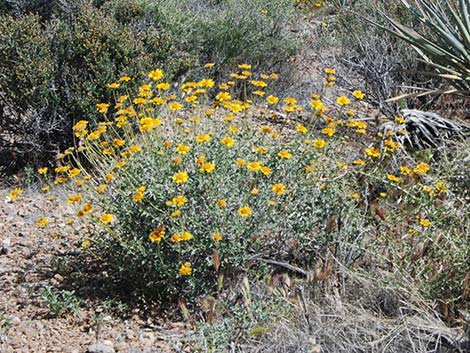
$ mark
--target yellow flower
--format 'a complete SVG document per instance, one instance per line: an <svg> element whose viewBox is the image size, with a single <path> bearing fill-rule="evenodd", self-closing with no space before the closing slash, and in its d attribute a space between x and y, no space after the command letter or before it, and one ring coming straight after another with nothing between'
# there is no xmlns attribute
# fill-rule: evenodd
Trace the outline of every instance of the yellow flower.
<svg viewBox="0 0 470 353"><path fill-rule="evenodd" d="M120 87L120 84L118 83L113 83L105 85L108 86L106 87L112 89L116 89Z"/></svg>
<svg viewBox="0 0 470 353"><path fill-rule="evenodd" d="M104 114L108 111L110 104L106 103L100 103L96 105L97 110L99 113L103 113Z"/></svg>
<svg viewBox="0 0 470 353"><path fill-rule="evenodd" d="M181 144L180 144L176 147L176 151L180 154L183 155L189 152L191 148L189 146Z"/></svg>
<svg viewBox="0 0 470 353"><path fill-rule="evenodd" d="M266 102L267 100L268 104L273 105L277 103L278 103L279 99L278 97L271 95L270 95L266 98Z"/></svg>
<svg viewBox="0 0 470 353"><path fill-rule="evenodd" d="M192 269L191 264L190 262L186 262L180 267L179 272L179 274L182 276L190 276L192 273Z"/></svg>
<svg viewBox="0 0 470 353"><path fill-rule="evenodd" d="M81 244L82 248L86 249L91 245L91 241L89 239L85 239Z"/></svg>
<svg viewBox="0 0 470 353"><path fill-rule="evenodd" d="M323 128L321 131L321 133L326 135L330 137L332 137L335 133L336 131L334 126L330 126Z"/></svg>
<svg viewBox="0 0 470 353"><path fill-rule="evenodd" d="M57 178L54 182L55 185L65 183L67 180L68 179L64 177L61 177Z"/></svg>
<svg viewBox="0 0 470 353"><path fill-rule="evenodd" d="M173 175L172 178L172 179L175 183L180 184L186 183L189 179L189 177L188 173L183 171L184 172L179 172Z"/></svg>
<svg viewBox="0 0 470 353"><path fill-rule="evenodd" d="M353 161L354 166L355 165L364 166L366 164L365 161L364 161L361 159L357 159Z"/></svg>
<svg viewBox="0 0 470 353"><path fill-rule="evenodd" d="M45 227L48 223L48 219L45 217L41 218L41 219L37 221L37 225L41 227Z"/></svg>
<svg viewBox="0 0 470 353"><path fill-rule="evenodd" d="M113 141L113 145L116 147L121 147L125 144L125 140L120 139L116 138Z"/></svg>
<svg viewBox="0 0 470 353"><path fill-rule="evenodd" d="M197 86L201 87L210 88L214 87L215 83L212 79L203 79L197 83Z"/></svg>
<svg viewBox="0 0 470 353"><path fill-rule="evenodd" d="M345 96L341 96L336 99L336 103L340 105L341 106L349 105L350 104L350 100Z"/></svg>
<svg viewBox="0 0 470 353"><path fill-rule="evenodd" d="M322 100L317 99L312 101L311 100L310 105L318 112L322 112L326 110L326 109L321 101Z"/></svg>
<svg viewBox="0 0 470 353"><path fill-rule="evenodd" d="M119 78L119 81L126 82L130 81L132 79L128 76L123 76Z"/></svg>
<svg viewBox="0 0 470 353"><path fill-rule="evenodd" d="M275 194L280 195L284 194L286 190L286 186L281 183L277 183L272 186L272 190Z"/></svg>
<svg viewBox="0 0 470 353"><path fill-rule="evenodd" d="M193 237L191 233L187 232L182 232L184 233L176 233L172 235L171 240L174 242L189 241Z"/></svg>
<svg viewBox="0 0 470 353"><path fill-rule="evenodd" d="M250 207L246 205L238 209L237 213L242 217L247 217L251 215L252 213L252 211Z"/></svg>
<svg viewBox="0 0 470 353"><path fill-rule="evenodd" d="M114 176L112 173L107 173L109 174L105 175L105 180L108 184L109 183L113 180Z"/></svg>
<svg viewBox="0 0 470 353"><path fill-rule="evenodd" d="M336 69L327 67L327 68L324 69L325 73L329 75L336 75Z"/></svg>
<svg viewBox="0 0 470 353"><path fill-rule="evenodd" d="M180 240L183 241L188 241L192 239L193 237L191 233L186 231L186 232L181 233L180 236Z"/></svg>
<svg viewBox="0 0 470 353"><path fill-rule="evenodd" d="M200 166L205 162L206 162L206 159L204 155L202 155L198 157L196 161L196 163L199 167Z"/></svg>
<svg viewBox="0 0 470 353"><path fill-rule="evenodd" d="M111 214L104 213L106 214L101 215L100 219L103 224L109 224L113 219L113 215Z"/></svg>
<svg viewBox="0 0 470 353"><path fill-rule="evenodd" d="M148 102L153 103L160 106L164 104L165 104L165 100L161 97L157 97L159 96L153 98Z"/></svg>
<svg viewBox="0 0 470 353"><path fill-rule="evenodd" d="M57 173L67 172L70 168L70 166L60 166L58 167L57 167L53 170Z"/></svg>
<svg viewBox="0 0 470 353"><path fill-rule="evenodd" d="M204 68L211 68L216 64L211 62L210 63L206 63L204 66Z"/></svg>
<svg viewBox="0 0 470 353"><path fill-rule="evenodd" d="M376 158L380 157L380 150L373 146L372 147L365 149L365 153L369 156Z"/></svg>
<svg viewBox="0 0 470 353"><path fill-rule="evenodd" d="M183 106L182 104L175 102L173 102L168 105L168 109L174 111L180 110Z"/></svg>
<svg viewBox="0 0 470 353"><path fill-rule="evenodd" d="M170 216L173 218L179 217L181 215L181 211L178 209L176 210L175 210L172 212L171 212Z"/></svg>
<svg viewBox="0 0 470 353"><path fill-rule="evenodd" d="M211 173L215 168L215 164L209 162L204 162L199 170L201 172Z"/></svg>
<svg viewBox="0 0 470 353"><path fill-rule="evenodd" d="M249 64L243 63L245 64L239 64L238 67L239 69L244 70L249 70L253 67Z"/></svg>
<svg viewBox="0 0 470 353"><path fill-rule="evenodd" d="M246 161L244 159L238 158L237 157L236 164L239 168L240 167L244 166L246 163Z"/></svg>
<svg viewBox="0 0 470 353"><path fill-rule="evenodd" d="M172 199L172 203L179 207L183 206L188 200L185 196L181 195L180 195L178 196L177 196Z"/></svg>
<svg viewBox="0 0 470 353"><path fill-rule="evenodd" d="M247 166L248 169L253 171L257 171L261 169L262 165L261 162L257 161L253 161L255 162L249 162Z"/></svg>
<svg viewBox="0 0 470 353"><path fill-rule="evenodd" d="M272 172L271 168L270 168L266 166L262 166L260 170L261 170L262 174L266 175L266 176L271 174Z"/></svg>
<svg viewBox="0 0 470 353"><path fill-rule="evenodd" d="M395 116L395 121L399 123L399 124L403 124L407 122L407 120L405 118L397 116L396 118Z"/></svg>
<svg viewBox="0 0 470 353"><path fill-rule="evenodd" d="M82 210L85 214L88 213L90 213L93 209L91 204L90 203L86 203L83 207Z"/></svg>
<svg viewBox="0 0 470 353"><path fill-rule="evenodd" d="M301 133L307 133L308 131L308 130L304 125L300 124L299 123L296 127L296 131L300 132Z"/></svg>
<svg viewBox="0 0 470 353"><path fill-rule="evenodd" d="M285 103L289 105L294 105L298 102L297 101L295 98L291 97L287 97L282 101Z"/></svg>
<svg viewBox="0 0 470 353"><path fill-rule="evenodd" d="M424 192L428 193L431 197L435 196L436 194L433 188L429 186L423 186L423 188L422 188Z"/></svg>
<svg viewBox="0 0 470 353"><path fill-rule="evenodd" d="M107 186L106 184L103 184L99 185L96 189L96 191L100 194L104 192Z"/></svg>
<svg viewBox="0 0 470 353"><path fill-rule="evenodd" d="M193 103L197 101L198 97L195 95L191 95L187 97L186 96L185 101L189 103Z"/></svg>
<svg viewBox="0 0 470 353"><path fill-rule="evenodd" d="M438 181L435 185L436 190L440 192L445 193L447 192L446 185L446 183L445 182L441 180L442 181Z"/></svg>
<svg viewBox="0 0 470 353"><path fill-rule="evenodd" d="M234 126L229 126L228 129L231 133L236 134L240 133L240 129Z"/></svg>
<svg viewBox="0 0 470 353"><path fill-rule="evenodd" d="M227 207L227 200L225 199L219 199L217 202L217 206L220 208L224 208Z"/></svg>
<svg viewBox="0 0 470 353"><path fill-rule="evenodd" d="M277 153L277 156L281 157L279 158L287 159L291 158L292 154L288 151L286 150L282 150Z"/></svg>
<svg viewBox="0 0 470 353"><path fill-rule="evenodd" d="M168 90L170 88L170 84L168 83L161 83L157 84L157 89L164 91Z"/></svg>
<svg viewBox="0 0 470 353"><path fill-rule="evenodd" d="M326 141L322 139L315 139L313 145L316 148L320 149L325 147L326 145Z"/></svg>
<svg viewBox="0 0 470 353"><path fill-rule="evenodd" d="M259 195L260 191L259 189L255 187L256 188L253 188L250 192L251 195L255 196Z"/></svg>
<svg viewBox="0 0 470 353"><path fill-rule="evenodd" d="M233 138L229 137L225 137L220 140L221 144L222 144L228 147L232 147L235 143L235 140Z"/></svg>
<svg viewBox="0 0 470 353"><path fill-rule="evenodd" d="M428 227L432 224L431 223L428 219L420 219L420 222L419 222L422 226L427 228Z"/></svg>
<svg viewBox="0 0 470 353"><path fill-rule="evenodd" d="M352 94L353 94L354 97L360 100L365 98L365 94L360 90L354 90Z"/></svg>
<svg viewBox="0 0 470 353"><path fill-rule="evenodd" d="M158 226L154 231L150 233L149 238L150 241L153 242L162 242L160 241L164 238L165 232L165 228L162 226Z"/></svg>
<svg viewBox="0 0 470 353"><path fill-rule="evenodd" d="M146 118L142 118L139 123L140 125L140 131L143 132L149 131L154 129L161 125L161 120L158 118L144 117Z"/></svg>
<svg viewBox="0 0 470 353"><path fill-rule="evenodd" d="M139 146L135 145L134 146L130 146L129 148L129 152L132 153L140 152L143 149Z"/></svg>
<svg viewBox="0 0 470 353"><path fill-rule="evenodd" d="M144 193L139 191L138 191L134 194L133 198L134 202L140 202L142 201L144 197Z"/></svg>
<svg viewBox="0 0 470 353"><path fill-rule="evenodd" d="M222 236L221 234L217 232L216 234L215 232L212 236L212 239L216 242L220 241L222 240Z"/></svg>
<svg viewBox="0 0 470 353"><path fill-rule="evenodd" d="M265 147L261 146L253 146L253 151L254 151L260 154L267 154L269 151L269 149Z"/></svg>
<svg viewBox="0 0 470 353"><path fill-rule="evenodd" d="M40 175L45 175L47 173L48 169L48 167L42 167L44 168L40 168L39 167L38 172Z"/></svg>
<svg viewBox="0 0 470 353"><path fill-rule="evenodd" d="M400 166L400 171L402 175L411 175L412 173L411 169L406 166Z"/></svg>
<svg viewBox="0 0 470 353"><path fill-rule="evenodd" d="M271 127L266 125L264 125L260 127L260 130L265 133L270 133L271 131Z"/></svg>
<svg viewBox="0 0 470 353"><path fill-rule="evenodd" d="M387 178L391 181L396 182L401 182L401 178L396 176L392 174L387 174Z"/></svg>
<svg viewBox="0 0 470 353"><path fill-rule="evenodd" d="M429 165L426 163L422 162L418 164L413 170L414 173L419 176L424 176L430 169Z"/></svg>
<svg viewBox="0 0 470 353"><path fill-rule="evenodd" d="M312 166L305 166L305 168L304 168L306 173L310 173L309 174L314 172L314 170Z"/></svg>
<svg viewBox="0 0 470 353"><path fill-rule="evenodd" d="M157 81L164 77L164 74L162 70L161 69L157 69L152 71L147 76L153 80Z"/></svg>
<svg viewBox="0 0 470 353"><path fill-rule="evenodd" d="M229 100L232 98L230 94L231 93L225 92L219 92L216 96L216 100L220 101L224 101Z"/></svg>
<svg viewBox="0 0 470 353"><path fill-rule="evenodd" d="M80 202L82 198L82 195L80 194L75 194L77 195L72 195L67 198L67 203L71 204L73 203Z"/></svg>
<svg viewBox="0 0 470 353"><path fill-rule="evenodd" d="M211 140L211 136L208 134L202 134L197 136L196 135L195 139L197 142L202 143L207 142Z"/></svg>

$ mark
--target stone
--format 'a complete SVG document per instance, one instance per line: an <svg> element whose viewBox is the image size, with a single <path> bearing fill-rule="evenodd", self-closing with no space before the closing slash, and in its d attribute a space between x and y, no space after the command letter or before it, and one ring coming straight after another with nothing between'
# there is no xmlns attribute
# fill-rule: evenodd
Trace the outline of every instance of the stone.
<svg viewBox="0 0 470 353"><path fill-rule="evenodd" d="M88 353L115 353L115 352L114 348L110 346L103 343L97 343L89 346L87 350Z"/></svg>

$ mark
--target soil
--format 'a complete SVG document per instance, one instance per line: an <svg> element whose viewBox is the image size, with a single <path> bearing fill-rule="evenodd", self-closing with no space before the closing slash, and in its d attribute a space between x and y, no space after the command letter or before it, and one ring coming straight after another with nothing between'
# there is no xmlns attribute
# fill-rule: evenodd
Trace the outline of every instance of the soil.
<svg viewBox="0 0 470 353"><path fill-rule="evenodd" d="M86 281L72 283L59 273L60 265L80 253L80 233L82 229L72 224L67 226L66 221L39 228L36 222L49 212L57 212L48 196L39 192L25 192L16 200L10 203L6 197L8 190L1 190L2 201L0 210L0 353L21 352L62 352L66 353L97 352L116 352L131 353L184 351L184 341L191 332L187 324L180 322L163 321L160 315L152 314L151 310L144 313L141 308L121 303L121 309L110 297L90 295L103 290L94 286L94 282L86 283ZM66 291L79 300L80 304L58 315L52 315L48 305L41 295L46 288L51 288L56 293ZM63 220L72 215L72 210L62 207L60 210ZM124 311L122 305L128 306Z"/></svg>

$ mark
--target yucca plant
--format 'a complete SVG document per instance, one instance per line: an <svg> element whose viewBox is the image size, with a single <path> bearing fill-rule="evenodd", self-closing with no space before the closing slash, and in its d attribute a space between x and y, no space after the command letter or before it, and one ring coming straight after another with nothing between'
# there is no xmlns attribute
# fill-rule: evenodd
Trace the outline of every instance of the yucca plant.
<svg viewBox="0 0 470 353"><path fill-rule="evenodd" d="M426 65L433 67L436 71L413 71L410 73L445 78L453 88L445 90L437 89L405 94L391 99L390 101L415 96L422 96L432 94L457 94L470 96L470 0L414 0L415 7L405 0L400 0L403 4L423 26L423 33L419 33L415 30L400 23L385 14L382 15L391 23L392 28L388 28L379 24L375 24L412 45Z"/></svg>

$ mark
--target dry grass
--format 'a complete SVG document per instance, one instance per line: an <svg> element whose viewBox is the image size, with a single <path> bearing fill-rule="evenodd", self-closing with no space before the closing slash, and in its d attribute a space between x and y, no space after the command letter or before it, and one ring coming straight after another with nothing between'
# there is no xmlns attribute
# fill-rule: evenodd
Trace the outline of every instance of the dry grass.
<svg viewBox="0 0 470 353"><path fill-rule="evenodd" d="M406 352L420 353L436 352L465 352L464 344L461 334L457 330L447 327L434 310L413 290L402 288L384 288L376 280L362 278L355 275L346 280L347 283L343 293L339 293L335 288L331 288L319 299L305 299L303 306L301 299L292 316L276 323L269 334L265 335L249 352L289 353L314 352L330 353L375 352L401 353Z"/></svg>

